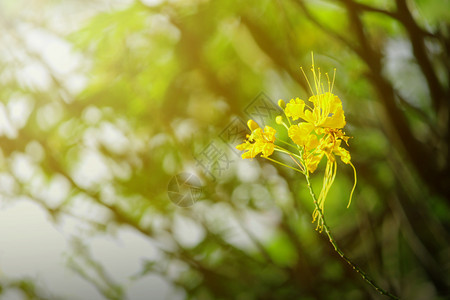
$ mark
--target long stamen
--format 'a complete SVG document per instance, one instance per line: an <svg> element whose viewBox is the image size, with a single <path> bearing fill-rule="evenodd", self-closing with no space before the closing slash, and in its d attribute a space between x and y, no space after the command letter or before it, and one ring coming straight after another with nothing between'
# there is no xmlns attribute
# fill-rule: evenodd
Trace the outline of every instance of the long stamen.
<svg viewBox="0 0 450 300"><path fill-rule="evenodd" d="M273 162L283 166L291 169L301 173L304 174L304 171L298 169L285 164L278 161L270 158L271 157L263 157Z"/></svg>
<svg viewBox="0 0 450 300"><path fill-rule="evenodd" d="M333 77L331 88L330 92L331 94L334 86L336 72L336 68L334 68Z"/></svg>
<svg viewBox="0 0 450 300"><path fill-rule="evenodd" d="M276 145L275 146L274 150L285 154L292 155L298 158L298 159L302 159L300 158L302 157L286 149L281 147L282 146Z"/></svg>
<svg viewBox="0 0 450 300"><path fill-rule="evenodd" d="M327 78L328 88L328 92L331 93L331 85L329 77L329 75L330 74L326 73L325 74Z"/></svg>
<svg viewBox="0 0 450 300"><path fill-rule="evenodd" d="M311 70L313 74L314 85L316 92L317 93L312 92L312 94L318 97L321 93L320 80L320 68L318 68L318 71L319 75L317 76L315 68L314 60L314 56L313 52L311 52L311 56L312 64ZM317 100L321 101L318 99L317 99ZM320 102L319 103L320 105Z"/></svg>
<svg viewBox="0 0 450 300"><path fill-rule="evenodd" d="M357 175L356 170L353 164L351 162L349 163L352 167L354 172L354 176L355 180L354 183L350 196L349 201L347 207L348 208L350 206L353 194L356 187L357 181Z"/></svg>
<svg viewBox="0 0 450 300"><path fill-rule="evenodd" d="M300 67L301 70L305 78L309 88L312 94L314 94L314 92L310 83L306 74L303 69L303 67Z"/></svg>
<svg viewBox="0 0 450 300"><path fill-rule="evenodd" d="M301 165L300 164L297 160L295 160L293 156L289 155L294 162L298 165L300 169L304 172L304 167Z"/></svg>

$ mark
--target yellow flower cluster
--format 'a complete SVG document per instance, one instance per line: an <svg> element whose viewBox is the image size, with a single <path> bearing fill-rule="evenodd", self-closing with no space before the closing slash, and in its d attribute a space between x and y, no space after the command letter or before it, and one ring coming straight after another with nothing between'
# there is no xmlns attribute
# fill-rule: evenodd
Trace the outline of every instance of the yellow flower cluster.
<svg viewBox="0 0 450 300"><path fill-rule="evenodd" d="M355 184L350 195L349 206L356 183L356 172L351 160L350 153L342 147L342 141L348 145L348 138L342 130L346 123L341 100L332 93L332 86L327 74L328 84L328 90L324 90L321 80L320 69L316 72L313 59L312 71L314 82L314 91L305 75L313 95L308 99L308 103L298 98L291 100L286 106L283 100L278 101L289 124L284 123L282 115L276 118L277 124L283 124L288 131L288 135L298 150L298 154L294 153L275 144L275 129L266 125L263 131L253 120L249 120L248 125L252 132L244 143L235 147L240 150L247 150L241 158L252 158L261 152L263 157L284 165L283 163L267 158L276 150L289 155L301 169L295 169L309 178L309 173L315 172L322 159L326 157L326 164L322 189L317 200L320 208L323 212L325 199L335 179L337 167L336 156L340 157L341 161L352 166L355 177ZM323 221L319 212L316 208L313 214L313 221L318 220L318 229L322 229Z"/></svg>
<svg viewBox="0 0 450 300"><path fill-rule="evenodd" d="M337 167L336 156L339 156L344 163L352 166L350 153L341 146L343 140L348 146L348 138L342 130L346 123L341 101L338 97L330 92L324 93L318 93L308 99L312 106L308 106L304 101L298 98L289 102L284 110L286 117L290 118L294 121L298 119L303 120L296 124L291 124L288 129L288 134L291 139L299 148L302 155L302 161L306 168L307 172L313 173L325 155L327 160L322 189L318 198L318 204L323 213L325 200L335 178ZM318 219L318 228L321 229L322 221L319 213L316 208L313 214L313 221Z"/></svg>

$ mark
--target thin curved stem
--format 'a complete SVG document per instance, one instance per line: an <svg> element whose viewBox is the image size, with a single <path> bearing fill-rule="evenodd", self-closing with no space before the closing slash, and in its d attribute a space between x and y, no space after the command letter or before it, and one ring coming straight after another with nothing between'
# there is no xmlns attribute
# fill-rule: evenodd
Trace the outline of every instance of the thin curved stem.
<svg viewBox="0 0 450 300"><path fill-rule="evenodd" d="M298 155L289 151L288 150L277 145L275 145L275 149L273 150L283 153L294 156L300 160L302 160L301 156Z"/></svg>
<svg viewBox="0 0 450 300"><path fill-rule="evenodd" d="M305 173L299 169L292 167L286 164L280 162L276 160L272 159L268 157L263 157L273 162L281 165L285 167L289 168L303 174Z"/></svg>
<svg viewBox="0 0 450 300"><path fill-rule="evenodd" d="M295 148L296 149L298 148L290 143L284 141L280 139L277 139L277 141L282 142L283 144L290 145L288 146Z"/></svg>
<svg viewBox="0 0 450 300"><path fill-rule="evenodd" d="M392 299L399 299L398 297L382 289L379 285L375 283L373 279L370 277L354 263L349 259L337 245L325 220L323 212L318 203L314 192L311 185L309 178L309 174L305 173L305 176L309 190L314 202L315 207L319 214L320 218L322 222L322 225L325 230L325 232L328 237L330 242L333 246L335 251L340 255L342 259L348 263L356 272L360 274L363 279L376 290L381 294L391 298Z"/></svg>

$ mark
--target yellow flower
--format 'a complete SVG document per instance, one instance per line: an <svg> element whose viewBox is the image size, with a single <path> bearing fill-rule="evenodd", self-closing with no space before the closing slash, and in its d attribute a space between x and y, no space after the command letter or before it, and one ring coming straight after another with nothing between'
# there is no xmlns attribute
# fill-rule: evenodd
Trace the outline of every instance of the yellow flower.
<svg viewBox="0 0 450 300"><path fill-rule="evenodd" d="M314 125L306 122L302 122L296 125L291 125L288 130L288 135L292 140L296 144L302 147L306 153L314 149L319 145L319 141L317 137L314 133Z"/></svg>
<svg viewBox="0 0 450 300"><path fill-rule="evenodd" d="M248 151L242 154L242 159L253 158L260 153L261 153L263 157L267 157L271 155L274 151L275 147L274 143L276 130L269 126L265 126L264 130L259 127L257 123L250 119L247 124L252 132L242 144L236 146L236 149L241 150L246 150Z"/></svg>
<svg viewBox="0 0 450 300"><path fill-rule="evenodd" d="M326 93L315 95L309 98L309 102L313 103L313 109L306 105L304 101L298 98L291 100L286 106L285 112L286 116L296 120L300 118L316 127L331 128L343 128L346 123L341 101L338 96L335 95L330 92L326 92Z"/></svg>
<svg viewBox="0 0 450 300"><path fill-rule="evenodd" d="M327 156L328 160L335 162L335 155L340 156L342 161L347 164L350 163L351 158L349 152L345 149L341 147L342 139L347 143L349 137L344 134L340 129L326 129L324 130L318 130L319 132L324 131L324 135L321 139L320 144L316 150L317 151L322 152Z"/></svg>

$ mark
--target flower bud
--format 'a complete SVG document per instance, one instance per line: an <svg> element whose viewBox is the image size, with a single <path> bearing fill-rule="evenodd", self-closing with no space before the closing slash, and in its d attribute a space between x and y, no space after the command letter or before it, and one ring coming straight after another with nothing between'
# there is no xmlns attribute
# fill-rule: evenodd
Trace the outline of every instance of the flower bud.
<svg viewBox="0 0 450 300"><path fill-rule="evenodd" d="M278 104L283 110L285 108L285 104L284 100L280 99L279 101L278 99Z"/></svg>
<svg viewBox="0 0 450 300"><path fill-rule="evenodd" d="M258 128L259 128L259 125L254 121L250 119L249 121L248 119L247 125L252 132Z"/></svg>
<svg viewBox="0 0 450 300"><path fill-rule="evenodd" d="M282 125L283 124L283 120L281 115L277 116L275 120L277 121L275 122L279 125Z"/></svg>

